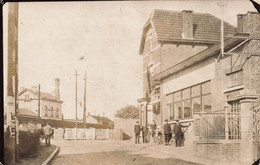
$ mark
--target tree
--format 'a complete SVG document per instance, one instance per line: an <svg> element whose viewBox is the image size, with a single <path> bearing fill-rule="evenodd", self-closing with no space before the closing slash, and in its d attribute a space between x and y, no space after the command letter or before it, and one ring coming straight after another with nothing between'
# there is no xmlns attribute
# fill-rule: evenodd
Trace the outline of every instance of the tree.
<svg viewBox="0 0 260 165"><path fill-rule="evenodd" d="M132 105L127 105L116 112L115 117L116 117L124 119L128 119L132 118L133 119L138 119L139 117L139 110L136 106Z"/></svg>

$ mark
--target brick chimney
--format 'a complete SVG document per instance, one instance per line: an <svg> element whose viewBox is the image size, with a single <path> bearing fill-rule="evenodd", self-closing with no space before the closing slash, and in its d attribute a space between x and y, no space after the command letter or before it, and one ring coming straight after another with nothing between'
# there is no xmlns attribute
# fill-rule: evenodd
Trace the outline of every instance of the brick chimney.
<svg viewBox="0 0 260 165"><path fill-rule="evenodd" d="M183 10L182 13L182 38L187 39L192 39L193 37L193 20L192 15L193 11L187 10Z"/></svg>
<svg viewBox="0 0 260 165"><path fill-rule="evenodd" d="M238 33L246 33L250 34L250 37L260 37L260 14L256 12L249 12L246 14L241 14L237 15L237 25Z"/></svg>
<svg viewBox="0 0 260 165"><path fill-rule="evenodd" d="M237 21L238 29L238 33L245 33L249 34L250 38L251 36L253 39L249 41L248 45L245 47L244 52L253 54L260 53L260 41L253 38L255 38L260 38L260 14L255 12L249 12L246 14L241 14L237 16L238 20Z"/></svg>
<svg viewBox="0 0 260 165"><path fill-rule="evenodd" d="M55 81L55 97L58 99L60 99L60 94L59 85L60 81L59 78L56 78Z"/></svg>

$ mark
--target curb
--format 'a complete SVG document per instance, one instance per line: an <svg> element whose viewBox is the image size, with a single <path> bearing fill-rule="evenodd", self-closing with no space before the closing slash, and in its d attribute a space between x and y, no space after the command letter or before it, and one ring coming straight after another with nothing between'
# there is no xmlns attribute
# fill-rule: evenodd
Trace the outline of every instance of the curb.
<svg viewBox="0 0 260 165"><path fill-rule="evenodd" d="M55 156L59 151L59 147L56 147L56 148L53 152L47 159L48 160L46 160L41 164L44 165L48 165Z"/></svg>

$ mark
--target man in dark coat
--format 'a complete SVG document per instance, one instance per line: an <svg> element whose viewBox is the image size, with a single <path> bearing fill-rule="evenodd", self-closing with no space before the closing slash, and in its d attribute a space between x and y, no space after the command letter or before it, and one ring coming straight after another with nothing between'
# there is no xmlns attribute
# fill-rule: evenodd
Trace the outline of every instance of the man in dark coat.
<svg viewBox="0 0 260 165"><path fill-rule="evenodd" d="M153 121L153 125L152 123L150 127L151 129L151 133L153 141L154 143L155 141L155 131L157 127L157 126L154 120Z"/></svg>
<svg viewBox="0 0 260 165"><path fill-rule="evenodd" d="M169 143L169 136L171 132L171 128L169 124L168 123L168 118L167 120L166 118L165 123L163 127L164 129L165 141L165 145L168 145Z"/></svg>
<svg viewBox="0 0 260 165"><path fill-rule="evenodd" d="M138 121L137 121L134 127L135 137L135 144L138 143L139 143L139 137L141 129Z"/></svg>
<svg viewBox="0 0 260 165"><path fill-rule="evenodd" d="M147 143L147 139L148 131L149 131L147 126L143 126L142 128L143 136L143 143Z"/></svg>
<svg viewBox="0 0 260 165"><path fill-rule="evenodd" d="M180 147L181 145L181 143L184 139L184 135L182 131L182 127L187 127L189 126L184 126L179 123L179 120L176 120L176 124L174 126L173 132L175 135L175 141L176 147Z"/></svg>

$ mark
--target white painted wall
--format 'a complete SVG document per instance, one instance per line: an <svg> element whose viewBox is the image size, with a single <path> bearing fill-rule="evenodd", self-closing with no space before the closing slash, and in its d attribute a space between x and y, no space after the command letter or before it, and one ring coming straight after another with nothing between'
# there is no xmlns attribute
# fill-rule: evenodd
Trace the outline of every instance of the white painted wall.
<svg viewBox="0 0 260 165"><path fill-rule="evenodd" d="M188 68L181 72L175 75L167 77L167 78L163 80L163 85L162 83L163 88L162 89L162 93L163 95L191 86L205 81L210 80L215 77L215 66L214 62L212 63L211 63L199 68Z"/></svg>

